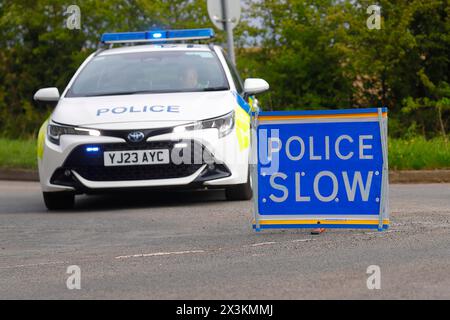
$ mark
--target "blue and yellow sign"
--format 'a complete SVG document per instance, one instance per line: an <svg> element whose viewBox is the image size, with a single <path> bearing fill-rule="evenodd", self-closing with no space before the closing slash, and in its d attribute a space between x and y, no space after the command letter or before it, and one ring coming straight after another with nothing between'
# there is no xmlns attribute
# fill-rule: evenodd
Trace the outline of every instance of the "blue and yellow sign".
<svg viewBox="0 0 450 320"><path fill-rule="evenodd" d="M387 108L374 109L332 110L287 112L262 112L256 115L255 122L257 141L257 165L254 170L255 192L255 216L254 226L257 230L273 228L373 228L381 230L389 227L387 192L388 185L387 154Z"/></svg>

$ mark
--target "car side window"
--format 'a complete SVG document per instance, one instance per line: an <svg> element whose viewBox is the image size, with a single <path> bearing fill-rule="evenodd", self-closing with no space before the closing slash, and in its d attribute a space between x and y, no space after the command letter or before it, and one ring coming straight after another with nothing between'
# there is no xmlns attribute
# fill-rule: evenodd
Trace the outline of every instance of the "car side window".
<svg viewBox="0 0 450 320"><path fill-rule="evenodd" d="M243 85L243 83L236 68L231 62L228 57L226 53L222 51L223 54L225 58L227 65L229 69L235 85L238 92L241 96L244 92Z"/></svg>

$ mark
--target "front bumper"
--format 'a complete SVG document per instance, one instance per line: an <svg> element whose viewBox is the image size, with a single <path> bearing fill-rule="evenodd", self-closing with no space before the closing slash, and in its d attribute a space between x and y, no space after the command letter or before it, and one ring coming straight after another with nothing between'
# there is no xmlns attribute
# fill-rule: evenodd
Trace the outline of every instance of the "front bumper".
<svg viewBox="0 0 450 320"><path fill-rule="evenodd" d="M248 175L248 163L249 149L240 149L237 139L235 130L225 137L219 138L216 129L209 129L180 133L167 133L150 137L145 142L138 144L129 143L121 135L109 136L81 136L67 135L61 136L60 145L55 145L45 137L44 148L42 158L38 159L39 173L43 192L72 191L79 193L86 193L131 188L152 188L175 187L195 188L204 187L218 188L230 185L246 183ZM104 167L103 162L103 152L110 151L165 149L178 153L180 148L185 152L191 153L190 162L178 164L133 166L115 167ZM88 153L85 148L89 146L98 147L99 151L95 153Z"/></svg>

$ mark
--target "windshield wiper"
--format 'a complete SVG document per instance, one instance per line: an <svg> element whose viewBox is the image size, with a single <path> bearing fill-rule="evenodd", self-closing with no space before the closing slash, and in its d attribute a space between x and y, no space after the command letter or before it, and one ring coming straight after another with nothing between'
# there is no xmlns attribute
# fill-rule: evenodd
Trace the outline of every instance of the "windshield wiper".
<svg viewBox="0 0 450 320"><path fill-rule="evenodd" d="M227 90L230 88L222 86L218 86L216 87L210 87L201 89L201 91L222 91Z"/></svg>
<svg viewBox="0 0 450 320"><path fill-rule="evenodd" d="M90 97L105 96L122 95L127 95L136 93L134 92L108 92L106 93L100 93L86 94L82 96L86 97Z"/></svg>
<svg viewBox="0 0 450 320"><path fill-rule="evenodd" d="M149 94L154 93L161 93L170 92L172 91L157 90L159 91L153 90L138 90L140 91L135 91L117 92L97 93L95 93L83 95L85 97L107 96L124 95L144 94L147 93Z"/></svg>
<svg viewBox="0 0 450 320"><path fill-rule="evenodd" d="M192 91L190 90L139 90L139 91L117 92L96 93L88 94L83 95L83 97L89 97L108 96L125 95L144 94L149 93L147 94L156 93L167 93L186 92L190 92ZM230 89L227 87L222 86L218 87L214 87L204 88L193 91L191 92L199 91L199 92L216 91L222 91Z"/></svg>
<svg viewBox="0 0 450 320"><path fill-rule="evenodd" d="M214 87L195 89L181 89L177 90L177 89L157 90L145 90L130 92L125 93L127 94L135 94L156 93L174 93L193 92L214 91L220 91L227 90L230 88L222 86L218 87Z"/></svg>

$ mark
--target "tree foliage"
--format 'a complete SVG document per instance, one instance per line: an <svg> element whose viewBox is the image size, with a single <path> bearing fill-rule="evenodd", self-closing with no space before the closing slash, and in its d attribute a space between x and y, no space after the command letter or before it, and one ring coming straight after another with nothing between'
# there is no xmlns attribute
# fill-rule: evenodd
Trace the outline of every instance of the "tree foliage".
<svg viewBox="0 0 450 320"><path fill-rule="evenodd" d="M414 128L416 132L432 135L445 131L450 122L445 90L450 82L450 9L448 0L381 0L377 2L381 9L381 29L369 30L366 24L368 17L367 8L374 3L370 0L345 1L331 0L261 0L251 3L253 19L260 21L253 32L261 37L261 51L242 50L239 62L247 75L266 77L272 85L272 93L263 99L266 105L273 109L365 107L388 106L390 111L392 135L400 136ZM413 101L424 108L410 108ZM441 90L431 90L430 84Z"/></svg>
<svg viewBox="0 0 450 320"><path fill-rule="evenodd" d="M388 106L390 111L391 134L397 136L418 132L431 136L448 132L449 121L450 29L450 11L449 0L379 0L382 18L381 29L368 30L366 22L369 16L366 10L374 2L370 0L242 0L243 16L235 32L238 67L245 77L263 77L271 83L271 92L260 97L264 109L304 109ZM99 36L102 32L140 30L155 28L182 28L213 27L206 12L206 0L71 0L1 0L0 6L0 135L15 137L33 135L51 108L33 103L32 96L39 87L56 86L62 91L81 62L97 48ZM81 30L66 29L66 9L69 4L77 4L81 10ZM217 43L225 42L223 32L218 31Z"/></svg>

